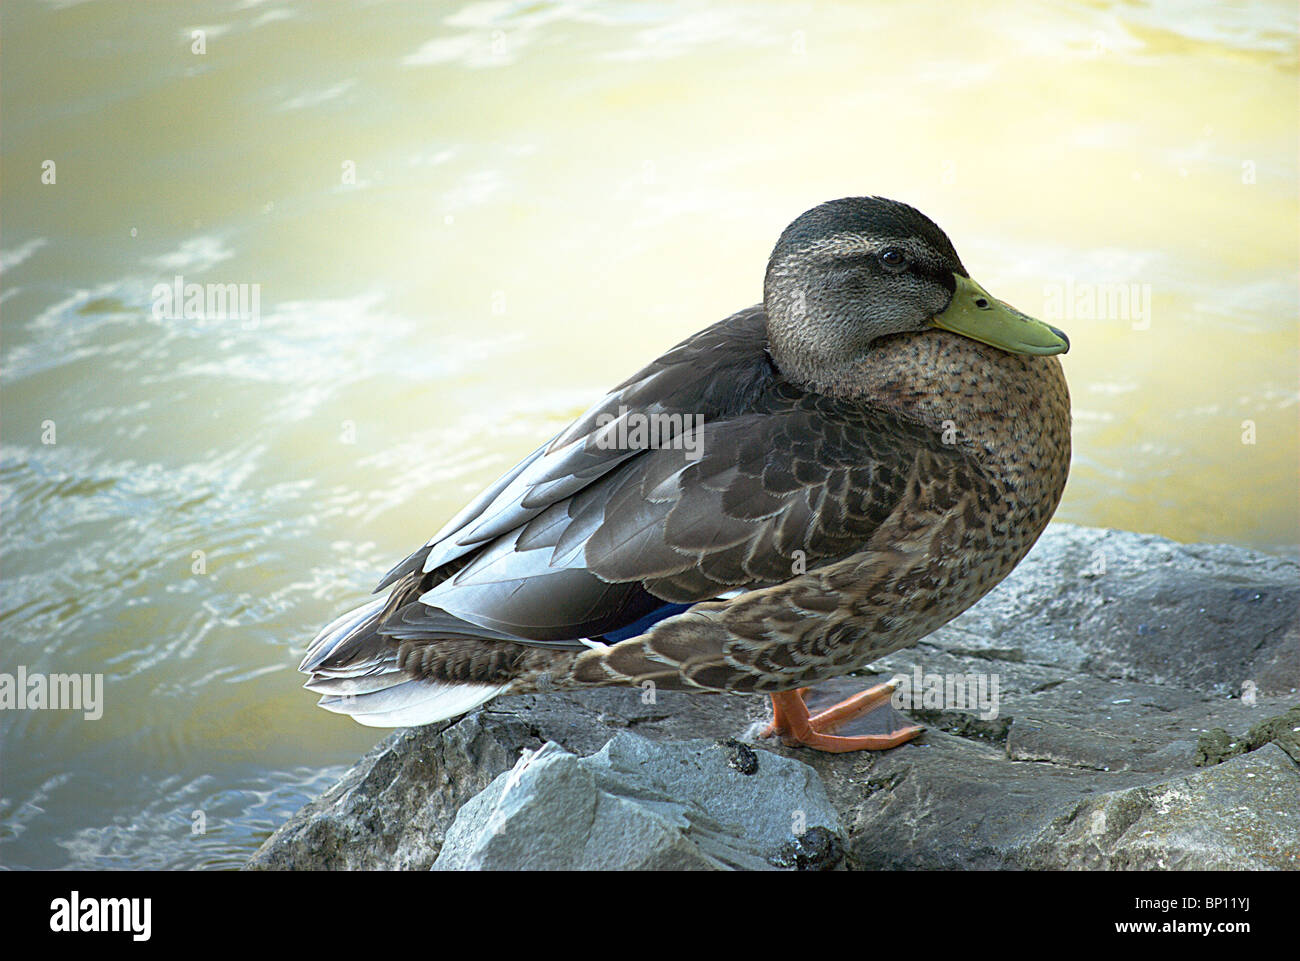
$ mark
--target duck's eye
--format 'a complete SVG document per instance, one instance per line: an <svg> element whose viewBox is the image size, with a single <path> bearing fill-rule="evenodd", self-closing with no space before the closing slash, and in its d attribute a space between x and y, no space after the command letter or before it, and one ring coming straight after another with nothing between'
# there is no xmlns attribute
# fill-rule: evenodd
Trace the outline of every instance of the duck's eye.
<svg viewBox="0 0 1300 961"><path fill-rule="evenodd" d="M879 257L882 264L891 269L896 270L900 269L906 265L907 261L906 256L902 250L896 247L888 247L880 252Z"/></svg>

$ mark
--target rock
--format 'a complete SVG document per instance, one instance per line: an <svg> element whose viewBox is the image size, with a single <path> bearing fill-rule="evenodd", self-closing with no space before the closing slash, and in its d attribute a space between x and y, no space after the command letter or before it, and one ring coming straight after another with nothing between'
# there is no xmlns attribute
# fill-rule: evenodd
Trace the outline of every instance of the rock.
<svg viewBox="0 0 1300 961"><path fill-rule="evenodd" d="M1300 762L1300 707L1295 707L1285 713L1255 724L1244 738L1234 738L1220 727L1201 734L1198 741L1194 763L1198 766L1207 766L1219 763L1239 754L1256 750L1266 744L1274 743L1294 761Z"/></svg>
<svg viewBox="0 0 1300 961"><path fill-rule="evenodd" d="M1226 696L1240 694L1244 685L1260 694L1295 695L1300 678L1300 569L1294 561L1226 545L1180 544L1152 535L1054 524L1013 573L984 600L926 640L958 654L1053 665L1103 678L1123 678Z"/></svg>
<svg viewBox="0 0 1300 961"><path fill-rule="evenodd" d="M1294 763L1276 744L1269 744L1254 753L1234 758L1192 776L1105 794L1082 801L1053 822L1024 848L1023 866L1035 868L1093 868L1155 870L1221 870L1300 869L1300 783Z"/></svg>
<svg viewBox="0 0 1300 961"><path fill-rule="evenodd" d="M1274 743L1294 761L1300 762L1300 706L1292 708L1285 713L1258 723L1251 728L1245 739L1245 749L1250 752L1269 743Z"/></svg>
<svg viewBox="0 0 1300 961"><path fill-rule="evenodd" d="M798 870L832 870L842 863L844 858L844 846L839 836L818 825L786 842L776 856L769 860L777 867L792 867Z"/></svg>
<svg viewBox="0 0 1300 961"><path fill-rule="evenodd" d="M1198 740L1193 764L1198 767L1209 766L1220 763L1244 752L1246 747L1240 739L1234 739L1222 728L1214 728L1201 734Z"/></svg>
<svg viewBox="0 0 1300 961"><path fill-rule="evenodd" d="M799 840L794 832L818 831L808 844L820 851L819 865L828 861L842 828L819 778L805 763L764 752L751 752L752 769L747 775L733 768L734 748L709 741L655 742L623 731L594 756L581 758L550 742L522 759L459 810L433 868L438 870L483 869L588 870L770 868ZM816 853L804 853L805 864L815 861Z"/></svg>
<svg viewBox="0 0 1300 961"><path fill-rule="evenodd" d="M516 753L518 731L482 725L473 715L455 723L399 731L374 748L330 790L301 810L262 846L247 866L256 869L426 869L432 864L442 845L446 829L462 803L487 786L498 772L509 768Z"/></svg>
<svg viewBox="0 0 1300 961"><path fill-rule="evenodd" d="M914 718L928 727L918 740L886 753L828 755L751 739L769 710L765 698L613 689L502 699L461 720L393 734L266 841L249 868L352 868L538 864L548 850L626 867L817 866L827 863L859 868L1283 868L1297 864L1296 686L1300 681L1300 567L1295 562L1225 546L1179 544L1148 535L1056 524L1005 582L964 615L915 646L871 665L872 675L828 681L809 697L814 707L895 675L909 677L910 697L857 722L844 733L885 731ZM530 800L513 817L549 809L555 797L591 796L590 816L537 821L531 847L514 827L503 837L485 837L481 815L526 753ZM763 784L782 762L818 776L835 817L810 818L800 839L792 835L793 795L817 796L817 778L744 794L744 784ZM931 704L929 680L951 678L983 684L984 704L955 704L944 689ZM762 809L760 844L743 844L733 826L746 823L743 796Z"/></svg>
<svg viewBox="0 0 1300 961"><path fill-rule="evenodd" d="M716 730L744 730L763 708L754 699L735 695L691 695L658 691L651 697L638 689L604 689L573 695L528 696L501 699L458 721L396 731L364 756L334 787L302 809L268 838L245 866L251 870L406 869L424 870L432 866L458 809L516 763L523 752L537 750L549 739L580 755L593 754L619 733L633 728L657 739L679 740Z"/></svg>

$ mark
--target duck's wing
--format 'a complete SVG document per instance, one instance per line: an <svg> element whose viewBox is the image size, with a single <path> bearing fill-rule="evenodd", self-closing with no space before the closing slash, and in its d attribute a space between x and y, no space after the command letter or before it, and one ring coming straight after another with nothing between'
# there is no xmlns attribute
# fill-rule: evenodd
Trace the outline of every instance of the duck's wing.
<svg viewBox="0 0 1300 961"><path fill-rule="evenodd" d="M690 337L610 391L575 422L499 478L422 546L387 573L375 590L381 592L411 572L434 573L541 515L546 509L582 491L626 461L653 448L650 436L635 434L635 424L653 419L664 427L657 447L682 449L693 440L685 435L700 419L707 423L749 409L776 377L766 353L765 315L759 306L738 313Z"/></svg>
<svg viewBox="0 0 1300 961"><path fill-rule="evenodd" d="M748 408L775 375L766 354L765 317L760 306L740 312L692 336L617 386L569 427L507 471L446 524L435 536L388 572L375 589L390 595L343 615L321 630L309 645L299 669L314 675L308 685L319 690L330 676L355 677L391 661L395 641L453 637L505 639L564 647L582 646L579 637L630 625L662 604L635 584L611 585L603 591L587 579L560 574L567 582L551 597L554 623L520 623L514 631L496 631L480 616L475 623L417 603L419 597L491 548L504 534L509 544L526 551L535 541L537 525L528 526L552 506L574 496L649 447L649 443L627 444L627 425L649 414L664 415L684 432L687 414L710 419ZM587 591L586 607L600 617L575 616L574 588Z"/></svg>
<svg viewBox="0 0 1300 961"><path fill-rule="evenodd" d="M882 413L799 390L780 379L767 360L761 310L739 314L687 341L619 387L543 449L512 470L444 533L401 565L388 580L418 573L419 593L392 611L383 632L403 640L439 637L449 628L448 617L526 642L579 645L583 639L618 631L668 604L689 604L735 590L786 581L798 571L857 552L901 500L918 448L944 450L934 435ZM655 417L669 425L657 447L622 430L630 444L618 445L619 429Z"/></svg>

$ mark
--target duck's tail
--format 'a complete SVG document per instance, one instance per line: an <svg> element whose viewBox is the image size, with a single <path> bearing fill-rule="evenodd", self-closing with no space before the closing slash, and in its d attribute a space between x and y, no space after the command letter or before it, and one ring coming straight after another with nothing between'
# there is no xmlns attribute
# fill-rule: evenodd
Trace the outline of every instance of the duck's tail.
<svg viewBox="0 0 1300 961"><path fill-rule="evenodd" d="M402 663L400 645L378 631L388 601L384 597L344 614L325 627L311 643L298 670L311 675L304 687L322 695L318 705L332 712L350 715L361 724L374 727L403 727L427 724L461 715L507 691L509 683L450 682L421 676L416 665Z"/></svg>

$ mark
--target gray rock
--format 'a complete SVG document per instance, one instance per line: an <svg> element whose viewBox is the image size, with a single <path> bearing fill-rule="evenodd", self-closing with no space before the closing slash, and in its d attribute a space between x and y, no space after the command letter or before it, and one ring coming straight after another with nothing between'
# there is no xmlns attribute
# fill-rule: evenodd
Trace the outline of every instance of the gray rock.
<svg viewBox="0 0 1300 961"><path fill-rule="evenodd" d="M1091 868L1161 870L1196 869L1227 870L1300 869L1300 780L1294 762L1274 743L1185 778L1110 793L1084 800L1057 818L1024 847L1023 866L1036 868Z"/></svg>
<svg viewBox="0 0 1300 961"><path fill-rule="evenodd" d="M956 653L1052 665L1100 677L1124 678L1224 695L1239 693L1247 681L1262 694L1296 694L1300 677L1300 569L1294 561L1226 545L1180 544L1153 535L1053 524L1018 568L980 603L926 640Z"/></svg>
<svg viewBox="0 0 1300 961"><path fill-rule="evenodd" d="M333 788L305 806L268 838L245 866L252 870L429 869L459 808L510 768L522 754L553 740L579 755L593 754L619 733L632 729L656 739L680 740L705 734L743 730L764 711L761 701L740 696L654 692L653 697L637 689L606 689L575 695L531 695L501 699L453 723L447 722L395 732L364 756Z"/></svg>
<svg viewBox="0 0 1300 961"><path fill-rule="evenodd" d="M303 808L265 842L246 867L257 869L428 869L441 848L446 829L461 804L488 785L498 772L509 768L516 754L516 732L483 725L472 715L454 723L398 731L369 752L329 791Z"/></svg>
<svg viewBox="0 0 1300 961"><path fill-rule="evenodd" d="M808 828L822 828L825 835L838 836L842 829L819 778L806 764L766 752L753 753L751 774L735 770L733 748L711 741L656 742L623 731L595 755L581 759L551 742L525 757L459 810L433 868L440 870L479 869L593 870L771 868Z"/></svg>
<svg viewBox="0 0 1300 961"><path fill-rule="evenodd" d="M1296 868L1298 769L1292 719L1300 673L1300 566L1292 561L1225 546L1182 545L1150 535L1053 525L1018 569L974 608L916 646L873 664L871 676L841 678L821 686L809 700L829 702L891 676L973 675L997 693L996 713L915 699L898 707L928 727L918 740L890 752L828 755L761 741L723 749L716 738L749 738L769 713L766 698L615 689L503 699L458 722L396 733L373 750L336 785L272 835L249 863L252 868L428 868L455 839L441 865L524 866L552 850L624 867L814 865L841 842L847 866L861 868ZM796 843L790 835L791 800L772 789L761 831L748 825L722 785L751 781L781 762L797 763L791 770L816 771L842 828L811 829ZM517 818L549 809L551 791L567 798L583 815L537 821L531 848L516 828L490 838L476 825L504 773L549 741L554 743ZM883 732L906 721L888 706L843 733ZM675 779L671 758L698 757L701 767ZM631 743L647 758L635 776L616 765L635 755ZM767 853L781 831L786 846L776 857ZM797 790L816 796L815 779Z"/></svg>
<svg viewBox="0 0 1300 961"><path fill-rule="evenodd" d="M1280 715L1258 722L1249 730L1244 738L1234 738L1222 728L1215 728L1201 734L1197 744L1195 762L1197 766L1208 766L1246 752L1255 750L1269 743L1274 743L1294 761L1300 764L1300 705Z"/></svg>

